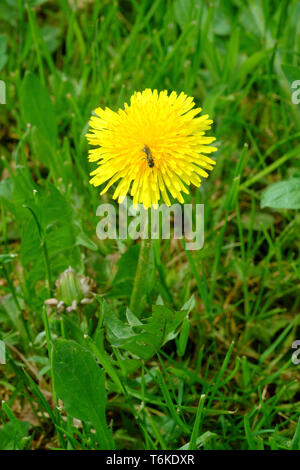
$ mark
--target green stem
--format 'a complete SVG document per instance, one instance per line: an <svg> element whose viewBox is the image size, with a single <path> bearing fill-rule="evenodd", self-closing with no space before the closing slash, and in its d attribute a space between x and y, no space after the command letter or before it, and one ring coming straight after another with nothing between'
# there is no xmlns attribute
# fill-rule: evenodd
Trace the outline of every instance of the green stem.
<svg viewBox="0 0 300 470"><path fill-rule="evenodd" d="M144 306L146 294L147 282L147 275L149 268L150 261L151 243L151 238L141 240L139 256L138 261L137 268L132 291L129 308L131 312L138 316L141 312Z"/></svg>
<svg viewBox="0 0 300 470"><path fill-rule="evenodd" d="M47 245L45 240L42 241L42 246L44 257L45 263L46 273L48 284L49 295L51 296L52 294L52 286L51 275L49 259Z"/></svg>
<svg viewBox="0 0 300 470"><path fill-rule="evenodd" d="M50 371L52 384L52 393L53 399L56 404L58 404L57 398L54 385L54 378L52 360L52 344L51 333L48 319L47 312L45 306L43 306L42 313L42 317L44 325L46 336L47 347L48 351L48 355L50 367Z"/></svg>
<svg viewBox="0 0 300 470"><path fill-rule="evenodd" d="M31 213L36 223L38 229L40 241L43 252L45 263L46 274L48 286L49 295L51 298L52 290L51 273L49 259L47 246L46 241L46 236L43 230L35 213L31 207L24 204L23 207L27 208Z"/></svg>
<svg viewBox="0 0 300 470"><path fill-rule="evenodd" d="M34 9L27 6L27 10L30 28L31 30L33 41L36 51L37 61L39 70L40 80L43 86L44 84L45 86L45 79L43 63L42 57L40 49L36 20L35 13Z"/></svg>

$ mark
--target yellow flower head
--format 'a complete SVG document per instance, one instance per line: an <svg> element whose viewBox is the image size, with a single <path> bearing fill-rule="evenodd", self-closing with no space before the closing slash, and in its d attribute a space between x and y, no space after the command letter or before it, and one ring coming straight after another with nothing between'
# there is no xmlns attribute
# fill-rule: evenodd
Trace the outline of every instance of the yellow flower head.
<svg viewBox="0 0 300 470"><path fill-rule="evenodd" d="M205 135L205 131L210 129L212 122L207 115L197 116L201 112L201 108L195 108L194 99L182 93L178 95L173 91L168 97L168 92L147 89L142 92L135 92L131 97L129 106L126 102L124 108L115 112L108 108L95 110L96 116L92 116L89 123L90 127L87 137L89 143L97 147L89 150L89 160L98 162L99 167L90 174L94 176L89 182L95 186L108 182L100 194L106 193L109 187L118 181L113 197L121 203L129 191L133 199L134 206L141 202L147 208L158 204L161 196L167 205L171 205L168 192L181 203L185 202L181 193L189 193L188 187L191 183L198 187L201 182L201 177L208 177L207 170L212 170L215 162L206 155L218 149L208 145L216 139Z"/></svg>

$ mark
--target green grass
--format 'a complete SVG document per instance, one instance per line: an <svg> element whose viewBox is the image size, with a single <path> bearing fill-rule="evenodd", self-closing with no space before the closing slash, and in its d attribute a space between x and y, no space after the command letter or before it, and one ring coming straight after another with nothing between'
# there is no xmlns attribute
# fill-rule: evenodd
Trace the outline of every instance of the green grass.
<svg viewBox="0 0 300 470"><path fill-rule="evenodd" d="M300 66L299 2L292 0L277 2L269 0L254 1L146 0L75 2L79 7L71 9L67 0L42 1L1 0L0 77L7 85L6 105L0 105L0 135L1 273L0 338L6 343L7 365L0 365L1 398L4 402L0 411L0 448L88 449L92 448L159 449L299 449L299 366L292 364L292 343L300 337L299 322L300 300L299 213L294 210L260 209L261 194L270 184L299 174L300 105L292 105L290 84L282 72L282 64ZM152 351L150 339L145 352L140 348L133 359L130 354L136 345L122 341L117 336L129 331L125 323L137 262L139 242L132 240L98 240L96 236L96 209L101 201L111 202L112 192L101 199L99 191L89 184L88 146L85 137L91 110L100 105L117 109L136 91L146 87L182 91L195 97L196 103L215 120L211 134L217 137L216 167L200 190L193 189L186 201L205 203L205 244L201 251L186 251L181 240L155 240L147 287L147 303L140 318L147 318L149 338L164 317L169 332L180 330L176 338ZM93 279L98 300L72 313L46 315L44 301L55 294L55 280L69 266ZM170 317L194 296L185 309L191 311L176 324ZM79 396L72 392L72 375L78 377ZM86 356L86 369L78 366ZM98 403L96 390L104 392Z"/></svg>

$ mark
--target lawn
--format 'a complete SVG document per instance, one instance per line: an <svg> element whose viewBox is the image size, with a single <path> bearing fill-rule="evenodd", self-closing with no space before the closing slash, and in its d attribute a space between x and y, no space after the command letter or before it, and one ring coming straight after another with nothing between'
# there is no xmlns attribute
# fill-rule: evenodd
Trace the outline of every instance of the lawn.
<svg viewBox="0 0 300 470"><path fill-rule="evenodd" d="M300 141L300 44L300 3L296 0L123 0L1 0L0 7L0 240L0 400L0 449L82 449L173 450L177 449L232 450L300 450L299 350L300 344ZM192 184L184 198L184 204L204 204L204 243L201 249L189 250L185 239L157 238L148 243L131 237L99 239L95 230L99 221L98 205L105 203L120 209L113 197L116 183L102 196L101 189L90 184L90 173L98 166L87 158L90 147L86 137L90 118L95 108L121 109L135 91L149 89L188 94L214 122L206 136L215 136L214 168L198 187ZM145 153L148 165L152 157Z"/></svg>

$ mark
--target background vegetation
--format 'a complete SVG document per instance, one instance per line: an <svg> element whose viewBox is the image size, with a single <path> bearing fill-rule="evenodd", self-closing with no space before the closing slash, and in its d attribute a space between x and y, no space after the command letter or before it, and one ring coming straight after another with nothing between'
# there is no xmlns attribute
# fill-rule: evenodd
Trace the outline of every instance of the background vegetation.
<svg viewBox="0 0 300 470"><path fill-rule="evenodd" d="M229 0L217 1L194 0L88 1L2 0L0 6L0 77L7 85L6 105L0 105L1 302L0 311L1 339L6 343L7 365L0 365L1 405L0 449L90 449L101 448L158 449L198 448L213 449L300 449L300 427L297 423L300 409L299 368L291 362L293 341L299 339L300 271L299 255L300 205L294 193L285 205L266 198L261 209L261 196L270 184L289 179L299 189L300 106L291 102L291 78L298 79L300 46L300 2L293 0ZM215 120L211 134L217 136L216 168L198 191L194 188L186 201L205 203L205 245L201 251L186 252L182 240L155 240L151 264L145 276L147 303L139 318L127 311L137 263L139 243L132 240L98 240L96 236L96 208L103 200L111 202L111 193L103 198L89 183L88 147L85 136L91 111L99 105L117 109L135 91L146 87L182 91L195 97L196 102ZM81 305L72 312L51 310L44 302L59 295L54 281L68 267L90 278L89 285L96 294L93 304Z"/></svg>

